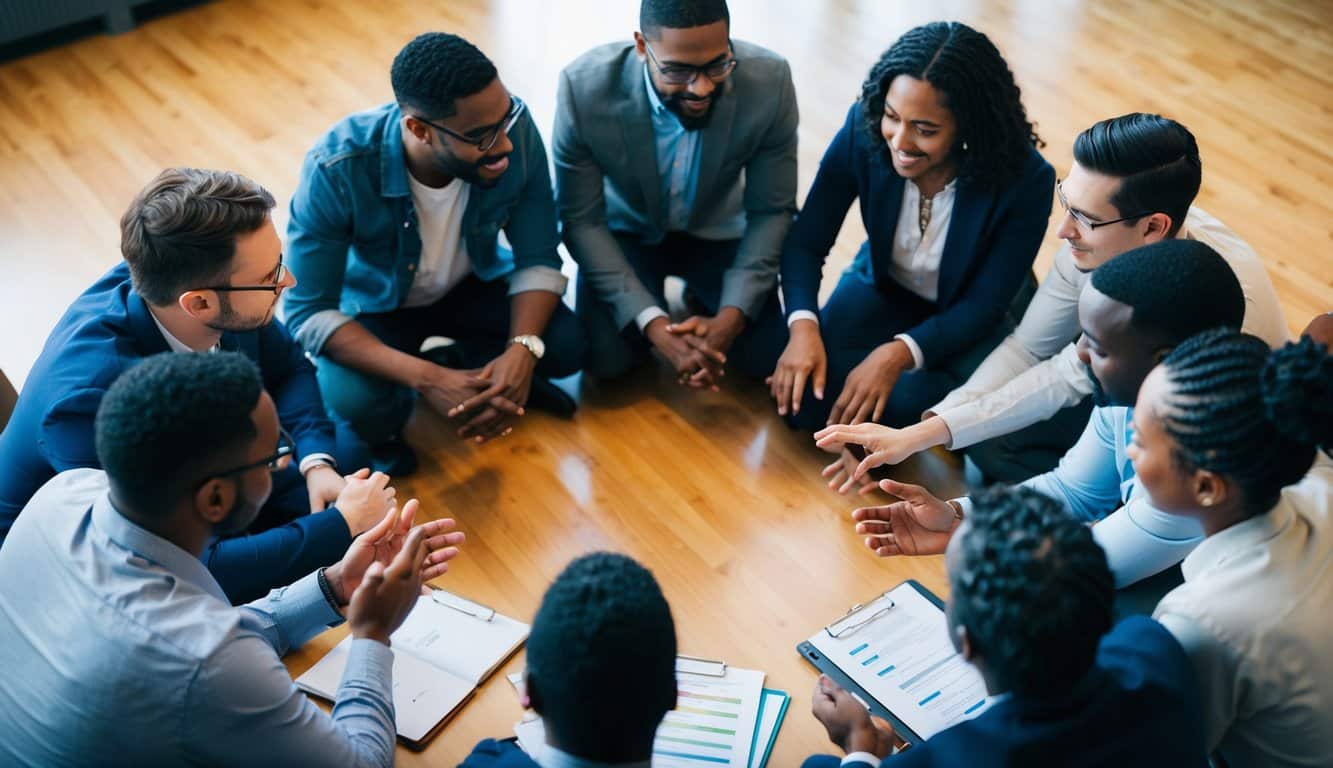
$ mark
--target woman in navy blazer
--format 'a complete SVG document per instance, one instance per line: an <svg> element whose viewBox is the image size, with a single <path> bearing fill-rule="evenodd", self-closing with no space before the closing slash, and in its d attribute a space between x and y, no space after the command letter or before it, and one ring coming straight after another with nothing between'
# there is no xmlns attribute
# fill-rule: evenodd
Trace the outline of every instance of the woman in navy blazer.
<svg viewBox="0 0 1333 768"><path fill-rule="evenodd" d="M878 61L824 156L804 206L786 240L781 266L782 291L792 336L769 381L779 411L801 429L872 420L898 428L917 421L925 409L960 384L1003 337L1007 310L1029 273L1049 218L1055 174L1036 149L1041 143L1027 117L1009 66L986 36L962 24L935 22L908 31ZM868 237L823 309L816 314L822 267L853 201L858 199Z"/></svg>

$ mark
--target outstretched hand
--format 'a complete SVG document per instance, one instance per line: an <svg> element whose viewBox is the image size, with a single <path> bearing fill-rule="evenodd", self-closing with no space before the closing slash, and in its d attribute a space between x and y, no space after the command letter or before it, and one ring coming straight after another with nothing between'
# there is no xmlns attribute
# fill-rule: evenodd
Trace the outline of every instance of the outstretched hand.
<svg viewBox="0 0 1333 768"><path fill-rule="evenodd" d="M892 480L881 480L878 487L902 499L887 505L859 508L852 513L857 533L864 535L866 546L881 557L926 555L943 553L959 520L952 505L933 496L921 486L899 483Z"/></svg>

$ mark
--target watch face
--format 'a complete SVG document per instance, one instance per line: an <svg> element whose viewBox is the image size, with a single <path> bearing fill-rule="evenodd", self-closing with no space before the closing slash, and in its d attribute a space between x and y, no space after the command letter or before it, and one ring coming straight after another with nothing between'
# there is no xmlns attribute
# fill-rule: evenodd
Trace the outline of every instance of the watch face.
<svg viewBox="0 0 1333 768"><path fill-rule="evenodd" d="M527 337L528 347L536 357L540 359L544 354L545 348L544 341L538 336L532 335Z"/></svg>

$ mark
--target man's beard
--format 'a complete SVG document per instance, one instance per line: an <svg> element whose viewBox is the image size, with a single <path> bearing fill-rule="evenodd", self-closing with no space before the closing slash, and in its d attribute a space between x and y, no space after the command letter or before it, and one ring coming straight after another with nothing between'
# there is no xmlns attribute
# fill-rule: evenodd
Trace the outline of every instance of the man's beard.
<svg viewBox="0 0 1333 768"><path fill-rule="evenodd" d="M721 97L724 91L724 85L719 85L707 99L700 99L692 96L686 91L668 96L660 92L654 83L653 87L659 99L665 107L675 115L686 130L701 130L707 126L716 107L717 100ZM682 104L687 101L695 102L709 100L709 105L706 111L701 115L690 115L683 110Z"/></svg>
<svg viewBox="0 0 1333 768"><path fill-rule="evenodd" d="M207 324L211 329L219 331L244 332L256 330L265 326L271 322L276 300L263 315L257 318L242 316L234 310L230 298L224 294L220 298L220 313L218 318L212 323Z"/></svg>
<svg viewBox="0 0 1333 768"><path fill-rule="evenodd" d="M1084 364L1084 372L1091 384L1092 388L1091 398L1094 406L1105 407L1112 405L1110 400L1100 382L1093 373L1090 366Z"/></svg>
<svg viewBox="0 0 1333 768"><path fill-rule="evenodd" d="M480 176L480 170L481 166L496 162L503 158L508 157L510 153L485 155L474 163L467 163L452 155L447 158L439 158L440 172L450 177L459 179L468 184L484 188L494 188L505 175L503 174L492 179L487 179Z"/></svg>

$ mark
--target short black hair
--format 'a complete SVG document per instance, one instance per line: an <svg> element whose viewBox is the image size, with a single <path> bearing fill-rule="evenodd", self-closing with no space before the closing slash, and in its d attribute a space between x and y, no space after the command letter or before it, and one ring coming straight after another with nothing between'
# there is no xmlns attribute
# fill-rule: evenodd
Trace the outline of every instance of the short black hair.
<svg viewBox="0 0 1333 768"><path fill-rule="evenodd" d="M1201 185L1201 162L1197 141L1191 132L1178 122L1157 114L1131 113L1100 121L1079 134L1073 145L1074 159L1084 168L1105 175L1119 178L1122 182L1110 200L1121 216L1139 217L1160 212L1171 217L1172 227L1167 236L1174 237L1180 229Z"/></svg>
<svg viewBox="0 0 1333 768"><path fill-rule="evenodd" d="M237 237L257 231L267 220L276 201L268 191L247 177L232 172L182 167L165 169L140 191L121 218L121 252L129 267L134 288L146 302L156 306L173 306L183 292L229 281Z"/></svg>
<svg viewBox="0 0 1333 768"><path fill-rule="evenodd" d="M663 715L674 707L676 691L675 667L676 643L674 624L669 606L652 574L629 556L600 551L572 561L547 590L534 620L527 644L527 674L539 702L547 729L573 754L586 756L604 746L609 732L624 735L632 742L651 739Z"/></svg>
<svg viewBox="0 0 1333 768"><path fill-rule="evenodd" d="M1225 259L1205 243L1186 239L1169 239L1132 249L1110 260L1093 271L1090 282L1097 291L1132 308L1132 327L1158 344L1173 346L1200 332L1218 327L1240 330L1245 314L1245 298L1238 279Z"/></svg>
<svg viewBox="0 0 1333 768"><path fill-rule="evenodd" d="M873 146L882 147L881 158L891 166L892 152L879 129L887 93L893 80L901 74L926 82L939 91L957 121L957 134L953 151L958 176L986 187L998 187L1016 180L1023 170L1031 147L1045 146L1028 119L1013 74L999 51L986 35L960 22L933 22L908 30L886 51L871 70L862 87L861 103L865 129Z"/></svg>
<svg viewBox="0 0 1333 768"><path fill-rule="evenodd" d="M1261 338L1227 329L1217 329L1194 336L1178 345L1162 361L1171 390L1157 412L1165 430L1177 447L1172 458L1186 471L1200 469L1231 477L1238 485L1251 515L1268 511L1276 504L1282 488L1299 481L1311 467L1318 449L1333 446L1333 360L1327 348L1307 337L1272 352Z"/></svg>
<svg viewBox="0 0 1333 768"><path fill-rule="evenodd" d="M407 44L394 58L391 69L391 82L396 101L403 111L429 119L446 118L456 113L455 100L479 93L499 76L495 65L475 46L463 38L449 33L431 32L419 35Z"/></svg>
<svg viewBox="0 0 1333 768"><path fill-rule="evenodd" d="M263 385L256 365L243 354L232 352L168 352L149 357L116 378L102 399L95 418L95 442L98 459L117 497L141 513L165 512L209 473L241 462L256 433L251 414L260 399Z"/></svg>
<svg viewBox="0 0 1333 768"><path fill-rule="evenodd" d="M997 486L976 496L959 546L960 556L949 575L951 589L950 606L953 622L966 628L974 648L983 656L986 668L1004 688L1022 696L1044 696L1067 690L1091 669L1101 637L1112 627L1113 578L1103 549L1094 541L1090 528L1073 518L1055 500L1029 489Z"/></svg>
<svg viewBox="0 0 1333 768"><path fill-rule="evenodd" d="M658 39L660 28L685 29L710 25L718 21L725 21L729 27L730 20L729 11L725 0L642 0L640 8L640 33L651 39Z"/></svg>

